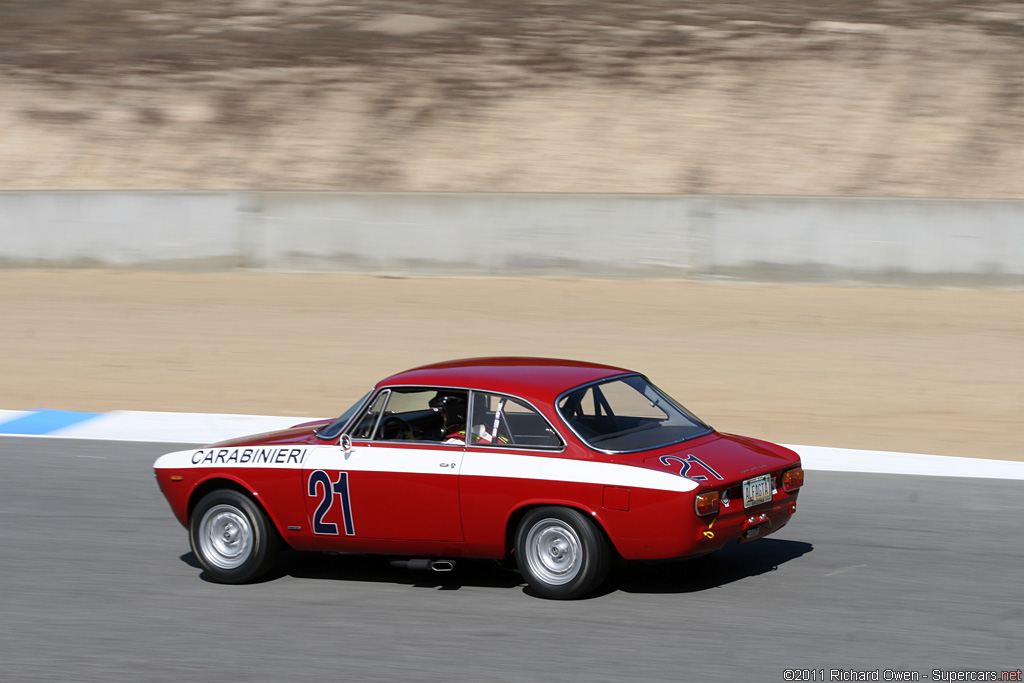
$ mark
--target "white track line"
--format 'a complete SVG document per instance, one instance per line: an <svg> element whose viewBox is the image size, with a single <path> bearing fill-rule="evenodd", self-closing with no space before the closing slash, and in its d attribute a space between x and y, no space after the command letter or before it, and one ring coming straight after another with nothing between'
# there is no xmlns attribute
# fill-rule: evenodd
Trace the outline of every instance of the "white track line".
<svg viewBox="0 0 1024 683"><path fill-rule="evenodd" d="M1024 480L1024 462L879 451L849 449L815 446L787 445L800 454L803 466L807 470L959 477Z"/></svg>

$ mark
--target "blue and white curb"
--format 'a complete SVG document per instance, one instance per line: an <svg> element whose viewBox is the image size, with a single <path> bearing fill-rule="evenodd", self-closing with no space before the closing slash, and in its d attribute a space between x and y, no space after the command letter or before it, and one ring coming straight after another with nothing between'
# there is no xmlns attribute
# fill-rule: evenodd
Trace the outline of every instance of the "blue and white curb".
<svg viewBox="0 0 1024 683"><path fill-rule="evenodd" d="M97 413L51 410L22 411L0 410L0 436L22 436L152 442L208 444L232 438L286 428L318 418L249 415L127 411ZM1024 480L1024 462L798 445L786 445L801 455L803 465L806 470Z"/></svg>
<svg viewBox="0 0 1024 683"><path fill-rule="evenodd" d="M0 436L38 436L66 438L177 443L212 443L232 438L287 428L316 418L281 417L252 415L129 411L113 411L109 413L87 413L55 410L19 411L0 410Z"/></svg>
<svg viewBox="0 0 1024 683"><path fill-rule="evenodd" d="M0 410L0 428L4 434L19 435L40 435L52 433L98 417L101 414L53 410L23 411Z"/></svg>

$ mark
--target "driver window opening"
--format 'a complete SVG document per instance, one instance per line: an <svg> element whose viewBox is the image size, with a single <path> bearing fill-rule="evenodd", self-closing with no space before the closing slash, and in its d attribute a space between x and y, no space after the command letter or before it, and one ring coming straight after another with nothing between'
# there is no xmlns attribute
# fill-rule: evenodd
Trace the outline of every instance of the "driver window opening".
<svg viewBox="0 0 1024 683"><path fill-rule="evenodd" d="M416 388L391 388L380 402L376 400L359 424L359 428L368 427L357 433L353 431L353 437L381 441L427 441L459 445L465 443L466 416L468 404L468 390L414 387Z"/></svg>

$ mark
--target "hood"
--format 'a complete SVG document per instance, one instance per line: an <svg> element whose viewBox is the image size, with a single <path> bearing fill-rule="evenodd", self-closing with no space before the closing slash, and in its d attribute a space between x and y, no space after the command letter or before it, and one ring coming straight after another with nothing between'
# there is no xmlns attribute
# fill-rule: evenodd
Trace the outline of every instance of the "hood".
<svg viewBox="0 0 1024 683"><path fill-rule="evenodd" d="M332 422L329 418L300 424L285 429L233 438L212 444L209 446L218 447L280 444L303 443L313 443L318 441L315 435L315 430Z"/></svg>
<svg viewBox="0 0 1024 683"><path fill-rule="evenodd" d="M693 443L679 445L659 451L658 455L644 458L644 466L661 471L669 470L702 483L713 484L719 482L732 483L765 473L800 464L799 456L791 450L778 445L752 438L727 434L715 434L713 438L697 440Z"/></svg>

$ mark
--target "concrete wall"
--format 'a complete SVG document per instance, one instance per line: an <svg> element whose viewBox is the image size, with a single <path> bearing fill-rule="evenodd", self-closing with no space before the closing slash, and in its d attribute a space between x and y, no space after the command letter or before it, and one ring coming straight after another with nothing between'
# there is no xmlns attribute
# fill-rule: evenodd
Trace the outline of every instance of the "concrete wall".
<svg viewBox="0 0 1024 683"><path fill-rule="evenodd" d="M99 193L0 193L0 264L6 267L67 267L100 266L187 269L259 268L272 270L416 274L553 275L623 277L653 277L996 286L1024 286L1024 201L841 199L736 196L480 194L103 192Z"/></svg>

